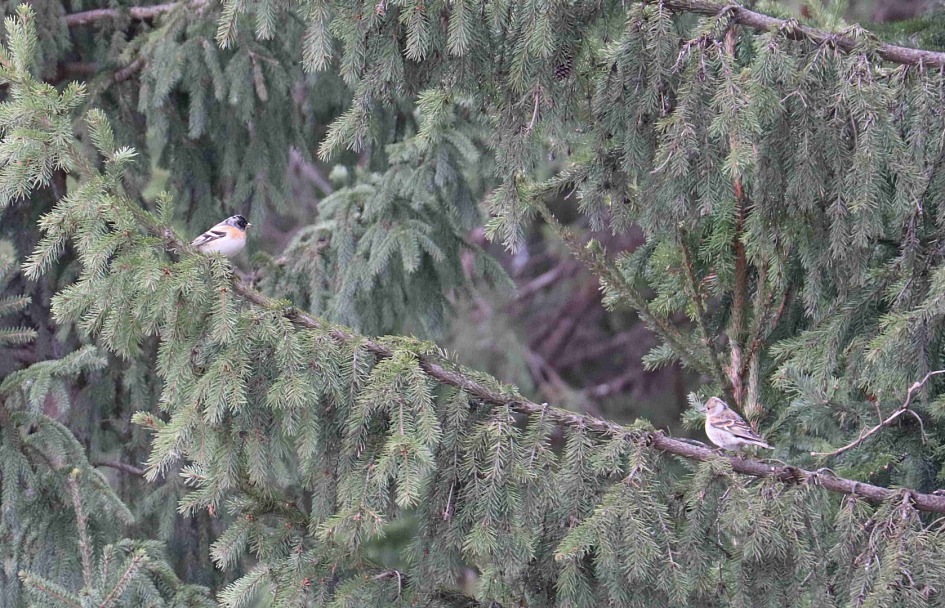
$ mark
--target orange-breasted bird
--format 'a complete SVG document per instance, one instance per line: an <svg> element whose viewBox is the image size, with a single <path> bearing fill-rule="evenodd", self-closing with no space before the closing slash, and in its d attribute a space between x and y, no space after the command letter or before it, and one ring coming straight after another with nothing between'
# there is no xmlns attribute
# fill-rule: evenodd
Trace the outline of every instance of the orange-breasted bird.
<svg viewBox="0 0 945 608"><path fill-rule="evenodd" d="M200 251L205 253L218 252L227 257L231 257L237 254L245 247L246 239L246 228L250 226L245 217L238 215L234 215L212 227L194 240L191 244Z"/></svg>

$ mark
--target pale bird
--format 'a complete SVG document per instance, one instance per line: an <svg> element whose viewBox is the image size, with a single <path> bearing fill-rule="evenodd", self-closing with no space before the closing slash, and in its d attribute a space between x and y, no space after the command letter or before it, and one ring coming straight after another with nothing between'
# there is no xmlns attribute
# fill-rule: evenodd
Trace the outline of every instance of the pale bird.
<svg viewBox="0 0 945 608"><path fill-rule="evenodd" d="M245 247L246 239L246 228L251 225L247 222L246 218L240 215L234 215L217 224L195 239L191 244L198 250L205 253L217 252L227 257L231 257L237 254Z"/></svg>
<svg viewBox="0 0 945 608"><path fill-rule="evenodd" d="M706 419L705 424L705 431L711 442L725 450L737 451L747 445L753 445L768 449L774 449L757 434L751 428L739 414L734 411L722 400L716 397L711 397L705 404Z"/></svg>

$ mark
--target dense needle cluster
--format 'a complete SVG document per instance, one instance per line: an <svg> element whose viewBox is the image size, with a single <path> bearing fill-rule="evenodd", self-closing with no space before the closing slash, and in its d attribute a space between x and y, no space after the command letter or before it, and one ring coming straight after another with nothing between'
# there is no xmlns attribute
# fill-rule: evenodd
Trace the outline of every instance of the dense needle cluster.
<svg viewBox="0 0 945 608"><path fill-rule="evenodd" d="M809 454L846 443L899 407L915 380L943 366L945 303L942 72L922 64L885 64L876 40L855 27L843 31L843 44L796 33L794 24L754 32L727 9L696 19L680 4L535 0L276 3L264 0L169 5L139 20L130 43L119 30L108 50L77 32L75 40L121 66L118 72L56 89L37 76L35 60L67 49L61 8L9 18L0 73L9 93L0 110L0 207L36 214L43 234L22 269L50 297L57 335L18 333L70 348L5 377L0 387L0 555L0 598L8 605L199 606L213 603L200 583L217 586L224 606L471 606L939 606L945 586L945 537L939 516L916 509L915 492L931 493L942 479L942 403L937 375L908 406L917 413L842 455L820 473L909 488L878 504L822 489L814 476L744 476L727 457L667 457L644 421L625 427L527 403L509 386L460 366L432 343L401 337L364 337L409 331L434 336L445 326L452 292L469 288L469 276L505 282L501 268L466 237L481 220L476 201L488 192L488 235L513 249L522 247L528 221L538 217L600 277L608 307L631 307L662 341L645 359L651 367L677 362L702 374L691 417L707 396L722 395L776 448L774 456L811 469L826 464ZM292 211L283 178L294 148L304 151L312 122L330 122L318 154L348 166L319 207L317 222L298 231L280 260L262 260L261 292L247 287L220 255L198 255L174 226L203 229L225 217L217 191L255 222L269 210ZM552 210L564 192L591 231L643 230L646 242L634 252L610 252L559 223ZM117 444L144 462L144 477L118 489L87 459ZM167 565L159 540L192 548L224 572L213 580L183 580ZM168 194L144 193L146 167L127 142L168 171ZM59 409L79 400L97 405L76 438ZM410 530L394 561L377 552L378 538ZM177 511L194 518L190 537L173 518ZM127 506L138 490L149 492L133 513ZM129 19L118 11L82 20Z"/></svg>

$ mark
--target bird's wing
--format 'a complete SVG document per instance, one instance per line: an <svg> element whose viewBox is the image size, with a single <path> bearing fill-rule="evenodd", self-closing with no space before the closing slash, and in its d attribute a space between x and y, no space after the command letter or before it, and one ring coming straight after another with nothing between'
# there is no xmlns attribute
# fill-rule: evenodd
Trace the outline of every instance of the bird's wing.
<svg viewBox="0 0 945 608"><path fill-rule="evenodd" d="M726 431L736 436L747 440L765 443L763 439L752 430L751 428L737 413L730 409L724 409L719 416L714 418L712 422L713 426Z"/></svg>
<svg viewBox="0 0 945 608"><path fill-rule="evenodd" d="M208 230L192 241L191 245L198 248L209 243L227 236L227 232L223 229L216 226Z"/></svg>

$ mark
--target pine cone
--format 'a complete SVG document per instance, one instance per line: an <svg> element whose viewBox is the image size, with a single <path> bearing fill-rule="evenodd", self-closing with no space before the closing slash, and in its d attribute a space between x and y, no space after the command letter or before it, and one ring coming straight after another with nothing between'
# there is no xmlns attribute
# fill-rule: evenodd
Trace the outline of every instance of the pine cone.
<svg viewBox="0 0 945 608"><path fill-rule="evenodd" d="M572 73L574 62L574 56L569 55L554 68L554 76L557 81L562 81L568 78Z"/></svg>

